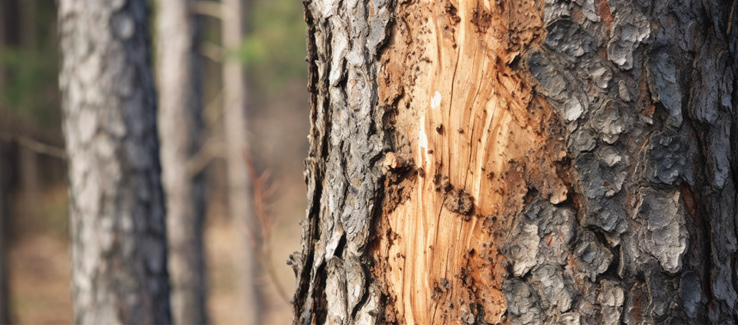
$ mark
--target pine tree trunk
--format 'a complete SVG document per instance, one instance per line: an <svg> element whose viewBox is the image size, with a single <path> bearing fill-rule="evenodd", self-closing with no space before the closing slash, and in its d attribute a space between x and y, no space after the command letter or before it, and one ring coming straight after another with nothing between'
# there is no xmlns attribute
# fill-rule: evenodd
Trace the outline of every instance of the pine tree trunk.
<svg viewBox="0 0 738 325"><path fill-rule="evenodd" d="M248 151L246 112L247 98L244 70L239 58L234 55L235 51L239 48L244 37L245 0L222 0L222 12L223 45L231 54L224 60L223 73L224 131L226 140L228 187L228 204L231 221L237 230L240 242L235 244L239 249L234 250L234 259L237 272L239 273L237 287L240 294L239 305L243 306L246 317L243 321L247 324L259 324L261 319L261 305L255 281L257 270L256 257L254 253L255 232L257 228L250 198L250 181L245 158Z"/></svg>
<svg viewBox="0 0 738 325"><path fill-rule="evenodd" d="M206 302L205 263L203 241L203 233L205 209L204 175L201 171L191 176L190 162L201 146L203 124L202 115L202 92L199 56L197 52L199 27L196 17L190 13L188 5L193 1L183 0L158 0L157 5L157 72L159 96L159 127L161 143L162 177L166 198L169 247L169 269L172 285L172 311L175 322L179 324L207 324Z"/></svg>
<svg viewBox="0 0 738 325"><path fill-rule="evenodd" d="M38 23L36 0L22 0L19 4L19 13L21 24L19 33L21 38L21 44L25 53L33 53L36 49L38 44L37 39L37 29L36 27Z"/></svg>
<svg viewBox="0 0 738 325"><path fill-rule="evenodd" d="M738 85L738 15L735 1L514 0L488 1L375 0L370 1L306 1L311 102L311 146L305 166L309 205L304 226L302 251L291 257L297 276L294 322L300 324L402 323L407 324L544 324L738 323L738 296L734 268L738 262L736 174L738 159Z"/></svg>
<svg viewBox="0 0 738 325"><path fill-rule="evenodd" d="M7 44L7 39L6 39L8 20L7 22L8 8L8 1L2 1L0 4L0 20L0 53L3 53L5 51ZM4 87L6 80L6 75L5 68L4 64L0 64L0 87ZM5 109L4 107L0 107L0 109Z"/></svg>
<svg viewBox="0 0 738 325"><path fill-rule="evenodd" d="M60 82L63 96L64 130L69 161L70 207L73 265L72 286L76 322L82 324L171 324L169 296L164 198L161 185L156 120L156 99L151 71L147 8L145 0L91 1L63 0L58 3L62 59Z"/></svg>
<svg viewBox="0 0 738 325"><path fill-rule="evenodd" d="M7 170L8 170L7 162L8 156L6 144L0 141L0 323L5 324L10 324L10 309L8 283L7 246L9 242L7 236L10 233L7 227L10 223L8 221L8 201L9 193L8 182L9 182ZM0 4L0 53L4 52L6 41L5 37L6 33L5 25L7 23L5 19L7 2L3 1ZM5 85L5 72L4 67L0 63L0 89ZM5 109L0 105L0 113Z"/></svg>

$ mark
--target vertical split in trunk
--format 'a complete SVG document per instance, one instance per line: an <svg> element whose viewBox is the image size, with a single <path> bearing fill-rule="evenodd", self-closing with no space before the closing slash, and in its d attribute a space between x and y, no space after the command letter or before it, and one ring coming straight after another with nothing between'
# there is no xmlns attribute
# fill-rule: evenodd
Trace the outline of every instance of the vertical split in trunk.
<svg viewBox="0 0 738 325"><path fill-rule="evenodd" d="M295 300L295 322L301 324L370 322L375 323L607 323L735 321L738 296L732 274L736 256L736 197L734 168L737 158L736 77L738 65L735 4L713 1L687 1L683 3L608 0L554 1L377 1L307 1L306 6L312 111L311 149L306 164L309 204L301 253L291 256L299 280Z"/></svg>

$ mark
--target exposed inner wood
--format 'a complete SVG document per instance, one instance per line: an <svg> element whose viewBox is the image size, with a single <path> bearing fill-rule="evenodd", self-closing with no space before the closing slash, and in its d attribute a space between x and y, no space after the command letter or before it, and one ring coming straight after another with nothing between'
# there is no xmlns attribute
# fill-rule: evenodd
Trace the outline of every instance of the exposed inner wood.
<svg viewBox="0 0 738 325"><path fill-rule="evenodd" d="M374 248L379 256L372 273L385 279L396 309L386 320L409 324L438 324L479 319L489 323L505 322L506 301L501 291L501 284L508 271L506 262L498 250L511 227L512 219L535 192L557 204L567 199L568 188L557 174L555 163L566 155L563 140L555 137L559 125L550 108L543 99L533 94L531 84L517 64L525 50L541 39L543 1L486 1L482 0L438 1L421 0L399 4L391 37L382 56L378 77L380 105L397 108L392 120L397 149L387 166L392 172L402 173L398 167L413 164L417 174L411 177L398 174L388 178L384 214L377 226ZM408 178L400 183L397 178Z"/></svg>

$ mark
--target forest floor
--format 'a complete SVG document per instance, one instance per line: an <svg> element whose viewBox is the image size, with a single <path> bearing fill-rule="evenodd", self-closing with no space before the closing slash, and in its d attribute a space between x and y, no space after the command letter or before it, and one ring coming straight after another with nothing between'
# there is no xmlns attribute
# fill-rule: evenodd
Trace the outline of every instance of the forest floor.
<svg viewBox="0 0 738 325"><path fill-rule="evenodd" d="M39 227L32 231L26 231L13 243L10 253L10 281L14 322L18 324L72 324L72 306L69 286L71 273L69 244L66 230ZM205 235L208 264L208 275L210 290L208 300L208 306L212 324L242 324L244 308L237 307L237 275L234 256L234 243L238 243L238 234L227 218L216 209L211 209ZM280 244L273 246L272 258L276 273L286 292L290 297L294 289L294 273L285 263L287 256L298 248L300 236L295 217L277 221L272 228L274 232L272 242ZM264 324L291 324L291 305L277 293L271 279L267 276L258 279L257 284L265 300L262 307L265 312ZM305 194L294 188L281 194L279 199L280 213L287 209L291 215L301 216L304 210L300 204L304 199L296 196ZM66 199L66 191L63 187L54 189L43 194L45 204L53 203L63 206ZM285 201L293 203L285 205Z"/></svg>

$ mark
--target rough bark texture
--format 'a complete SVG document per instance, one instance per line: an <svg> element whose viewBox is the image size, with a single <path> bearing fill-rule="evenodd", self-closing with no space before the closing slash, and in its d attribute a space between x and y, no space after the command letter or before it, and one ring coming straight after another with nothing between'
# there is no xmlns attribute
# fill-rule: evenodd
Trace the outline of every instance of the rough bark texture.
<svg viewBox="0 0 738 325"><path fill-rule="evenodd" d="M199 171L195 174L188 168L192 157L200 150L203 130L202 109L201 64L197 52L199 28L198 20L190 11L188 5L193 1L185 0L157 0L157 71L159 98L159 131L161 143L162 180L166 197L169 250L168 264L172 288L172 315L177 324L207 324L206 300L205 263L203 239L205 208L205 193L204 173Z"/></svg>
<svg viewBox="0 0 738 325"><path fill-rule="evenodd" d="M536 324L738 323L735 267L738 262L736 177L734 167L738 162L738 85L738 15L735 1L704 0L662 1L583 0L492 1L318 1L306 1L312 113L311 146L306 164L309 205L304 226L302 251L290 259L296 270L295 324L405 323Z"/></svg>
<svg viewBox="0 0 738 325"><path fill-rule="evenodd" d="M59 2L59 14L62 60L60 81L63 97L64 131L69 162L70 202L73 266L72 284L76 323L84 324L171 324L169 296L164 198L162 193L156 122L156 99L151 71L146 0L89 1L63 0Z"/></svg>
<svg viewBox="0 0 738 325"><path fill-rule="evenodd" d="M250 183L247 164L245 159L248 149L246 113L246 87L243 66L237 57L230 56L224 61L223 72L223 94L226 148L227 152L228 196L229 211L233 225L237 229L241 242L236 245L240 248L234 251L234 259L239 275L238 279L239 305L244 307L247 317L244 322L250 324L258 324L261 319L261 306L256 284L257 264L252 241L255 233L245 228L257 229L250 196ZM222 15L223 44L226 49L233 51L239 47L244 37L245 0L223 0L221 6L223 10Z"/></svg>

